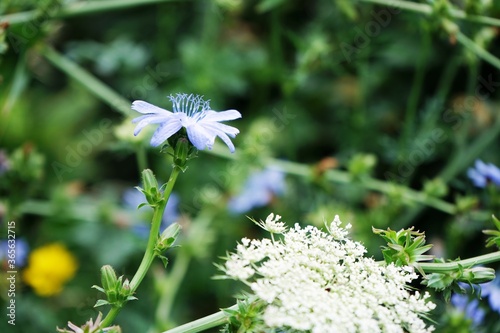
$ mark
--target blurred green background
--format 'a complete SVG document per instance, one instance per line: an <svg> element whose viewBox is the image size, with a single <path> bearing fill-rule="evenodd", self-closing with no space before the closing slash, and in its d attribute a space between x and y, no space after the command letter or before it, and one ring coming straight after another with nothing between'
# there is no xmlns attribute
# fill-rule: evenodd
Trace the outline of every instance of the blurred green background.
<svg viewBox="0 0 500 333"><path fill-rule="evenodd" d="M237 152L231 156L223 146L199 153L176 183L178 220L184 228L177 247L169 252L170 263L165 272L159 260L137 292L138 301L130 302L116 320L125 332L159 332L230 306L242 285L212 279L218 272L214 264L243 237L259 237L262 233L246 216L262 220L272 211L290 223L310 223L320 227L338 213L343 221L353 224L353 238L362 242L378 260L382 241L372 234L371 227L396 229L412 226L425 232L436 256L452 259L487 253L481 229L492 228L491 214L499 214L500 199L497 187L476 188L466 174L476 159L499 165L500 119L498 115L500 76L498 21L484 22L473 17L500 15L500 3L493 1L401 1L427 11L386 7L383 1L316 0L312 1L256 0L174 1L103 1L6 0L0 6L0 214L2 239L7 238L7 221L16 221L16 237L25 241L29 252L48 244L62 243L79 264L74 276L67 281L60 292L42 297L22 278L28 263L19 263L16 290L16 327L0 321L1 332L51 332L71 321L80 325L98 313L93 307L100 294L90 286L99 283L99 267L112 264L118 274L131 278L141 259L146 240L137 233L136 226L147 226L149 210L138 211L124 200L125 192L140 184L140 171L147 166L164 182L171 171L170 157L148 146L152 131L133 138L131 101L144 100L171 111L168 95L180 92L203 95L217 111L237 108L244 118L230 123L242 132L233 140ZM284 191L272 195L264 204L241 213L231 210L231 198L242 192L251 173L276 165L284 173ZM436 295L437 309L433 318L439 332L466 332L473 329L470 320ZM486 321L475 332L499 332L497 312L489 310ZM473 18L460 20L450 6ZM1 292L2 304L8 304L7 292ZM2 291L9 288L5 278L1 280Z"/></svg>

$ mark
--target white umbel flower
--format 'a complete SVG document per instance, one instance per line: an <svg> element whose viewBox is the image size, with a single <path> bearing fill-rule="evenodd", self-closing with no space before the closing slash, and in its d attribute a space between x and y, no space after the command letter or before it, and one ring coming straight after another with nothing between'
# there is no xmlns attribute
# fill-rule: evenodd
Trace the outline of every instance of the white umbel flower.
<svg viewBox="0 0 500 333"><path fill-rule="evenodd" d="M263 315L263 319L266 325L275 329L282 328L315 333L336 332L426 333L434 330L433 326L427 326L421 317L434 308L435 304L428 300L429 295L410 291L407 285L417 277L413 268L382 264L364 256L366 251L363 245L347 238L348 232L342 226L337 215L326 233L312 226L302 228L297 224L283 234L281 239L243 240L237 247L236 252L228 255L225 265L221 266L227 277L242 281L248 285L256 296L267 303ZM272 224L283 227L273 215L269 220Z"/></svg>
<svg viewBox="0 0 500 333"><path fill-rule="evenodd" d="M281 222L281 217L280 215L276 215L276 216L272 213L266 218L265 222L261 221L258 222L254 220L252 221L265 230L272 234L281 234L285 232L286 232L287 228L285 224L285 222Z"/></svg>

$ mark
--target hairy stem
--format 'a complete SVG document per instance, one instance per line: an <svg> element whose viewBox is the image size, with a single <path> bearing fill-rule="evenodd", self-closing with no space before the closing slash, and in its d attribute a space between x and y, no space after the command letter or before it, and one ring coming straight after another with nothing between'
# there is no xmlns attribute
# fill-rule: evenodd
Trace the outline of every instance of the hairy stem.
<svg viewBox="0 0 500 333"><path fill-rule="evenodd" d="M400 0L361 0L361 1L373 3L402 9L422 14L429 16L433 14L433 8L429 5L426 4ZM453 18L465 20L476 23L486 24L487 25L500 26L500 19L495 18L486 16L476 15L470 15L463 11L455 8L450 8L449 15Z"/></svg>
<svg viewBox="0 0 500 333"><path fill-rule="evenodd" d="M177 327L164 332L162 333L191 333L200 332L204 330L225 324L227 321L227 316L222 309L221 311L180 326ZM227 309L230 310L236 310L238 305L234 305Z"/></svg>
<svg viewBox="0 0 500 333"><path fill-rule="evenodd" d="M130 288L133 294L136 291L150 267L155 257L155 248L159 235L160 227L165 208L170 196L177 178L181 170L178 166L174 166L163 195L164 200L157 206L154 209L151 228L145 253L138 269L130 283ZM120 311L121 308L113 307L111 309L101 323L102 328L110 326Z"/></svg>
<svg viewBox="0 0 500 333"><path fill-rule="evenodd" d="M458 269L459 265L463 267L467 267L491 263L500 261L500 250L495 252L483 255L462 260L444 263L419 263L419 267L426 273L432 273L447 272Z"/></svg>
<svg viewBox="0 0 500 333"><path fill-rule="evenodd" d="M53 8L48 8L44 13L37 10L33 10L0 16L0 22L7 22L11 25L25 24L35 20L41 16L45 18L62 18L74 16L98 13L107 11L116 10L151 4L175 1L173 0L102 0L98 1L84 1L72 3L65 5L56 4Z"/></svg>

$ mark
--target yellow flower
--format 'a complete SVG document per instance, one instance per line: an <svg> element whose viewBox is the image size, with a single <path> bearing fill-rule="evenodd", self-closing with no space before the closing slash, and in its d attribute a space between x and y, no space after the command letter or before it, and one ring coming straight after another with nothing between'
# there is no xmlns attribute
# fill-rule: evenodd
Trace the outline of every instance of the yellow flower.
<svg viewBox="0 0 500 333"><path fill-rule="evenodd" d="M75 257L68 251L64 245L57 243L52 243L38 248L31 252L29 259L29 263L23 274L24 281L34 289L35 293L40 296L47 297L55 295L61 292L64 284L74 276L78 265Z"/></svg>

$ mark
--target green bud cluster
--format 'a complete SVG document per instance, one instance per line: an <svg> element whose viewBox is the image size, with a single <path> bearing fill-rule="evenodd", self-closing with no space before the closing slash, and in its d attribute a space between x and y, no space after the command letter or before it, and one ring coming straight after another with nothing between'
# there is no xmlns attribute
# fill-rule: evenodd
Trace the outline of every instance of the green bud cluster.
<svg viewBox="0 0 500 333"><path fill-rule="evenodd" d="M237 301L237 309L222 309L228 318L228 322L225 327L220 331L223 333L236 332L236 330L239 332L265 332L267 328L262 318L262 313L266 305L264 301L250 299L247 297Z"/></svg>
<svg viewBox="0 0 500 333"><path fill-rule="evenodd" d="M413 231L413 227L408 229L403 229L397 232L390 229L385 230L373 228L372 229L374 233L380 235L387 242L387 246L382 246L382 252L386 263L393 263L398 266L411 265L415 265L419 262L433 259L433 256L422 254L429 250L432 246L432 244L425 245L425 234L417 231Z"/></svg>
<svg viewBox="0 0 500 333"><path fill-rule="evenodd" d="M117 276L113 268L109 265L104 265L101 269L101 281L102 287L95 285L91 287L94 288L106 294L107 300L100 299L96 303L94 307L105 305L111 305L116 307L120 307L127 302L131 300L136 300L136 297L132 296L133 292L131 289L129 280L127 279L123 280L123 276L117 277Z"/></svg>
<svg viewBox="0 0 500 333"><path fill-rule="evenodd" d="M434 178L436 179L429 180L424 183L423 191L426 194L433 197L442 197L448 194L448 188L445 182L440 178Z"/></svg>
<svg viewBox="0 0 500 333"><path fill-rule="evenodd" d="M155 207L165 200L161 191L161 189L158 185L156 178L153 173L150 169L145 169L142 173L142 178L143 188L137 186L136 188L143 193L148 203L141 203L138 208L140 208L143 206L148 205L154 208Z"/></svg>
<svg viewBox="0 0 500 333"><path fill-rule="evenodd" d="M423 284L438 291L444 291L444 295L445 299L449 300L452 291L455 291L465 293L466 291L458 282L466 283L472 287L473 284L479 284L491 281L495 278L495 270L487 267L465 267L459 264L457 268L446 272L432 273L424 276Z"/></svg>

